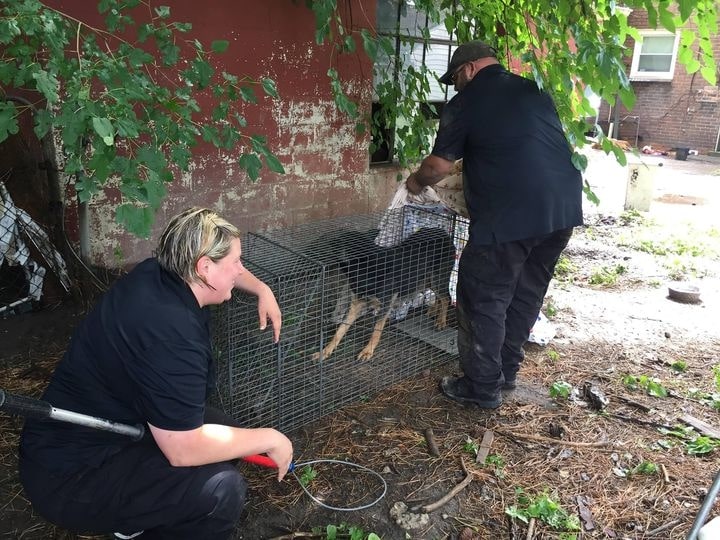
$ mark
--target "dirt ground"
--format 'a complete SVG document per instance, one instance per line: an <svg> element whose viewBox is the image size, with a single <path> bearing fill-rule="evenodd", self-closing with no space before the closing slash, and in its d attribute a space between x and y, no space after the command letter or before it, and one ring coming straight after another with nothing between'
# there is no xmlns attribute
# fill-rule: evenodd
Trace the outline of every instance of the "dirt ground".
<svg viewBox="0 0 720 540"><path fill-rule="evenodd" d="M716 326L720 318L720 159L692 156L686 161L664 160L656 175L649 212L623 212L622 205L587 212L586 226L576 231L543 307L556 334L547 346L529 344L517 391L505 393L505 404L495 412L462 406L444 399L436 387L441 375L458 373L458 362L450 357L444 367L403 382L366 401L346 408L292 434L297 463L318 459L338 459L366 466L381 475L388 487L381 500L362 510L345 512L323 509L302 490L299 479L310 472L301 467L279 485L267 469L240 464L251 486L246 516L239 526L236 539L365 538L373 532L385 540L610 538L615 539L684 539L720 465L715 439L686 428L693 418L720 430L720 387L720 340ZM9 391L39 395L83 310L68 303L0 322L0 386ZM33 512L16 478L16 447L21 421L0 414L0 539L105 538L72 534L53 527ZM315 464L308 490L327 505L345 507L367 506L384 492L377 476L346 466ZM700 286L699 303L679 303L668 297L668 284L679 281ZM484 465L476 461L487 433L493 436ZM561 389L564 381L571 390L569 397L550 397L550 389ZM435 509L423 508L453 495ZM651 396L662 388L667 396ZM716 505L711 516L720 514Z"/></svg>

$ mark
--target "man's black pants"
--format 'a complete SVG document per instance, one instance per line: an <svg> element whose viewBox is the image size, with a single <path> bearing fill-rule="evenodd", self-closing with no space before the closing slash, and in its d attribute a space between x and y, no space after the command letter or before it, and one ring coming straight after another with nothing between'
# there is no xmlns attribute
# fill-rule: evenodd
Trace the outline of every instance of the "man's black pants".
<svg viewBox="0 0 720 540"><path fill-rule="evenodd" d="M131 445L113 456L97 469L89 469L71 477L55 476L45 470L43 465L22 458L20 471L22 482L36 510L49 521L69 530L102 533L115 531L129 533L145 530L138 540L172 540L227 539L232 535L245 503L247 484L232 462L227 462L191 467L172 467L159 449L151 435L146 435L144 439ZM234 424L221 413L209 409L206 413L206 423Z"/></svg>
<svg viewBox="0 0 720 540"><path fill-rule="evenodd" d="M538 316L557 262L574 230L569 228L540 237L492 245L475 246L469 243L464 249L460 260L457 293L458 321L458 344L461 366L474 394L497 394L506 380L514 380L524 356L523 347Z"/></svg>

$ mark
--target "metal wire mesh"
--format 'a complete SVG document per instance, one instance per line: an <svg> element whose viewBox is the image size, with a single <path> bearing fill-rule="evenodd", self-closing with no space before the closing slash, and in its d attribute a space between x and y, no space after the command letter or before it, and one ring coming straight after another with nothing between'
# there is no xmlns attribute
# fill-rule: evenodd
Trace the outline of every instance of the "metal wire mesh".
<svg viewBox="0 0 720 540"><path fill-rule="evenodd" d="M249 426L273 426L283 430L293 430L323 416L344 405L370 397L386 387L452 359L457 352L453 304L457 267L456 262L467 235L466 221L444 211L405 207L386 215L366 215L327 220L263 234L249 233L243 241L244 265L273 289L284 314L280 344L275 345L269 332L260 332L255 299L239 293L215 310L213 327L217 367L216 402L229 414ZM438 319L445 328L435 328ZM383 247L376 244L382 238Z"/></svg>

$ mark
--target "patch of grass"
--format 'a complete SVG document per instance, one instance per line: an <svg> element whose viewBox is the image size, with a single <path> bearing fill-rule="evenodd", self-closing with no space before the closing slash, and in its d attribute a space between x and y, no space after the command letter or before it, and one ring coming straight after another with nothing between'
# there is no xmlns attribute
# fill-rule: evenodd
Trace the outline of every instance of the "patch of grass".
<svg viewBox="0 0 720 540"><path fill-rule="evenodd" d="M677 372L682 373L686 372L687 370L687 364L685 361L681 360L677 360L670 365L671 369Z"/></svg>
<svg viewBox="0 0 720 540"><path fill-rule="evenodd" d="M559 398L566 399L568 398L572 389L572 385L564 381L556 381L552 383L549 389L549 394L551 398L555 399Z"/></svg>
<svg viewBox="0 0 720 540"><path fill-rule="evenodd" d="M301 473L299 479L301 485L307 488L310 484L317 476L317 471L310 466L306 466L302 468Z"/></svg>
<svg viewBox="0 0 720 540"><path fill-rule="evenodd" d="M554 277L560 281L572 281L573 278L578 269L576 265L565 255L561 255L555 267L554 273Z"/></svg>
<svg viewBox="0 0 720 540"><path fill-rule="evenodd" d="M631 374L623 376L622 380L624 385L631 390L644 390L649 395L655 397L667 397L668 393L667 389L662 384L660 380L656 378L652 378L645 375L636 376Z"/></svg>
<svg viewBox="0 0 720 540"><path fill-rule="evenodd" d="M715 438L698 434L692 427L686 426L677 426L671 430L663 428L658 428L661 434L670 436L681 440L683 446L689 455L694 455L703 456L714 452L720 445L720 440Z"/></svg>
<svg viewBox="0 0 720 540"><path fill-rule="evenodd" d="M525 493L522 488L516 487L517 504L506 508L504 512L512 518L516 518L527 524L531 517L540 520L556 530L564 532L558 537L564 540L577 540L577 535L574 531L580 531L580 521L576 515L568 513L554 497L545 492L533 497Z"/></svg>
<svg viewBox="0 0 720 540"><path fill-rule="evenodd" d="M501 479L505 476L503 470L505 466L505 462L501 455L495 454L489 454L485 459L484 466L487 467L492 468L494 473L496 477Z"/></svg>
<svg viewBox="0 0 720 540"><path fill-rule="evenodd" d="M550 302L546 302L545 312L545 314L549 320L553 318L557 315L558 311L558 310L554 304Z"/></svg>
<svg viewBox="0 0 720 540"><path fill-rule="evenodd" d="M477 455L479 448L479 444L471 438L467 437L465 442L463 446L463 451L475 456Z"/></svg>
<svg viewBox="0 0 720 540"><path fill-rule="evenodd" d="M651 475L656 473L659 469L658 465L652 462L646 461L642 461L642 462L629 471L628 474L629 476L641 474L646 475Z"/></svg>
<svg viewBox="0 0 720 540"><path fill-rule="evenodd" d="M546 352L548 359L553 362L557 362L560 358L560 355L556 350L550 349Z"/></svg>
<svg viewBox="0 0 720 540"><path fill-rule="evenodd" d="M381 540L377 534L372 532L368 533L358 526L352 526L345 523L338 525L330 524L323 528L319 527L313 527L312 532L316 538L321 538L324 540L337 540L341 538L351 540Z"/></svg>
<svg viewBox="0 0 720 540"><path fill-rule="evenodd" d="M623 265L618 264L617 266L611 267L603 266L594 270L590 275L589 282L592 285L610 286L616 284L619 276L627 272L627 268Z"/></svg>
<svg viewBox="0 0 720 540"><path fill-rule="evenodd" d="M620 224L624 226L633 225L642 225L647 223L645 216L637 210L633 209L623 212L619 217Z"/></svg>

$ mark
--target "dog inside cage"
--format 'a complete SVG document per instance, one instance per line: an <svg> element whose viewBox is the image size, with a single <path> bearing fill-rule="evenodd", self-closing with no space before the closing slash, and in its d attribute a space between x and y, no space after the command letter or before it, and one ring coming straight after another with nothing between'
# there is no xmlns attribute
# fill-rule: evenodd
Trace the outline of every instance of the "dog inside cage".
<svg viewBox="0 0 720 540"><path fill-rule="evenodd" d="M372 215L346 217L310 223L290 229L248 234L242 243L246 267L272 287L283 313L283 327L279 344L258 329L256 303L241 293L215 311L214 331L217 360L217 403L229 414L247 425L271 425L287 430L302 426L348 403L357 402L387 386L456 358L456 337L452 296L458 254L462 246L456 215L413 212L400 210L394 227L383 229L383 241L378 244L379 228L383 228L382 216Z"/></svg>
<svg viewBox="0 0 720 540"><path fill-rule="evenodd" d="M313 360L329 359L353 324L362 316L370 312L375 316L376 320L369 340L357 356L358 360L368 360L372 358L381 338L383 331L391 316L409 296L424 295L430 290L435 293L427 312L434 320L435 329L442 330L447 326L447 314L450 304L449 283L456 256L455 248L450 234L439 228L421 228L395 246L387 247L378 246L374 241L380 231L372 229L364 232L348 230L333 235L326 240L338 252L337 270L344 279L347 295L340 295L340 299L350 299L345 316L330 341L319 351L313 354Z"/></svg>

